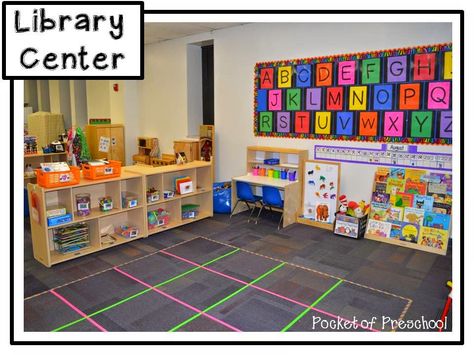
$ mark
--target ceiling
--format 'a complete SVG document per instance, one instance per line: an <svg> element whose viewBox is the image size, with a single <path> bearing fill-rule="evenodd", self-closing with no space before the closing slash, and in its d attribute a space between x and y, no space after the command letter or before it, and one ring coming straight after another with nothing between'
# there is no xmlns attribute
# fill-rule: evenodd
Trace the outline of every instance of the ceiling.
<svg viewBox="0 0 474 355"><path fill-rule="evenodd" d="M201 33L210 32L214 30L243 25L244 23L231 22L219 23L178 23L174 22L172 23L145 23L145 35L144 33L145 40L145 44L147 44L164 41L187 36Z"/></svg>

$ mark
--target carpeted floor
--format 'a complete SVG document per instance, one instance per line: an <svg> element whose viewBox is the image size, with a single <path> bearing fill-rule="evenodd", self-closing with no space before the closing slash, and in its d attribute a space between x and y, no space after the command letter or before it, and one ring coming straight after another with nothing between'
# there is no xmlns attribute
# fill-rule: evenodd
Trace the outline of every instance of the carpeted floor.
<svg viewBox="0 0 474 355"><path fill-rule="evenodd" d="M343 331L389 331L393 328L383 320L438 319L448 292L445 283L451 279L451 255L441 256L372 241L337 237L328 231L297 224L278 231L276 227L279 216L265 216L258 225L248 224L246 214L229 219L228 215L220 215L100 252L47 268L33 259L28 223L25 227L25 331L294 331L331 331L331 321L346 321Z"/></svg>

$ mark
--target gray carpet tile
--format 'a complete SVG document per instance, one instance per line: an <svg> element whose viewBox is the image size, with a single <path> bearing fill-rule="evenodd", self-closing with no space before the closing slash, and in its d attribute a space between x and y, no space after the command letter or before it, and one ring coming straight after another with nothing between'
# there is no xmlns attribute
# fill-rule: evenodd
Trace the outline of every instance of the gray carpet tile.
<svg viewBox="0 0 474 355"><path fill-rule="evenodd" d="M184 326L177 331L181 332L228 332L232 330L225 326L204 316L200 316L194 320Z"/></svg>
<svg viewBox="0 0 474 355"><path fill-rule="evenodd" d="M238 328L243 331L278 331L285 326L288 322L299 314L305 308L254 289L248 288L241 293L213 309L209 313Z"/></svg>
<svg viewBox="0 0 474 355"><path fill-rule="evenodd" d="M91 313L108 306L122 299L141 291L146 287L120 274L116 270L111 270L58 289L57 292L66 298L67 300L87 314Z"/></svg>
<svg viewBox="0 0 474 355"><path fill-rule="evenodd" d="M167 331L188 318L197 313L153 291L151 291L137 298L113 308L94 317L95 320L109 331Z"/></svg>
<svg viewBox="0 0 474 355"><path fill-rule="evenodd" d="M69 307L58 298L49 292L42 295L25 301L24 304L24 327L25 331L50 331L64 324L82 317Z"/></svg>

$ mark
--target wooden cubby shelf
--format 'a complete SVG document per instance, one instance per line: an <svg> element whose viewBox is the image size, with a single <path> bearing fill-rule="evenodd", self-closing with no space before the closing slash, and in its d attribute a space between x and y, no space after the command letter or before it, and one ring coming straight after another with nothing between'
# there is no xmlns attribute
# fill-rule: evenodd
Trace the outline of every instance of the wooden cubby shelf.
<svg viewBox="0 0 474 355"><path fill-rule="evenodd" d="M126 166L122 168L122 172L120 177L103 180L88 180L82 179L78 185L53 188L44 188L34 184L28 184L28 197L30 208L30 218L34 257L47 267L142 238L186 224L213 216L212 167L210 162L195 161L184 165L173 165L157 167L143 166ZM56 228L72 225L81 222L87 223L89 236L89 245L76 251L64 254L56 250L53 239L54 232ZM163 190L174 190L173 184L174 178L188 175L193 183L193 192L182 195L176 194L173 198L163 199ZM72 221L54 226L47 226L46 210L59 205L65 207L68 213L73 215ZM148 227L147 213L161 208L169 212L169 224L153 228ZM91 213L86 216L78 216L76 206L76 194L90 193L90 201ZM192 219L182 219L181 205L190 203L199 205L199 212L197 217ZM139 228L138 236L131 238L126 238L115 233L115 228L121 225L127 225ZM137 196L137 206L128 208L122 205L122 193L132 194ZM113 209L109 211L100 211L99 204L99 197L110 196L113 202ZM153 187L159 191L160 197L158 201L148 203L146 192L149 187ZM112 241L106 239L106 235L113 236Z"/></svg>

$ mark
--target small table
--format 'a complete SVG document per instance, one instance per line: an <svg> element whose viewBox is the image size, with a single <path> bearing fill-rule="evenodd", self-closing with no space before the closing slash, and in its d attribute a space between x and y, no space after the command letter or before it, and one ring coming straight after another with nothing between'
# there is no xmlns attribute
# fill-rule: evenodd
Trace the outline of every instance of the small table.
<svg viewBox="0 0 474 355"><path fill-rule="evenodd" d="M255 176L251 174L244 175L232 178L232 206L234 206L237 200L236 183L238 181L246 182L254 186L271 186L283 191L284 195L283 224L284 227L296 222L299 205L301 190L301 185L299 181L292 181L273 178L265 176ZM246 205L241 204L235 212L240 212L246 210Z"/></svg>

